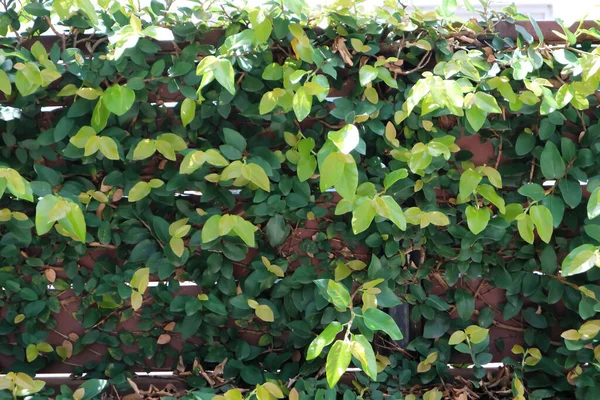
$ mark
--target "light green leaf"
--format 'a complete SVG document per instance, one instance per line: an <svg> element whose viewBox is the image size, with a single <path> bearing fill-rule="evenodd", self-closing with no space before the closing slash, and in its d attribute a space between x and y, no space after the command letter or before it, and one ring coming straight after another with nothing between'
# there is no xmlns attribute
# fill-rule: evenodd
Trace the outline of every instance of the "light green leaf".
<svg viewBox="0 0 600 400"><path fill-rule="evenodd" d="M7 74L4 70L0 69L0 91L2 91L6 96L10 96L12 92L12 86Z"/></svg>
<svg viewBox="0 0 600 400"><path fill-rule="evenodd" d="M322 351L325 347L333 342L338 333L342 331L343 327L339 322L333 320L310 344L307 353L306 360L309 361L319 356Z"/></svg>
<svg viewBox="0 0 600 400"><path fill-rule="evenodd" d="M465 213L469 229L472 233L476 235L483 231L487 226L490 219L490 214L487 207L483 207L478 209L470 205L466 207Z"/></svg>
<svg viewBox="0 0 600 400"><path fill-rule="evenodd" d="M97 102L92 115L91 121L91 125L93 129L97 132L102 131L106 126L108 119L110 115L110 111L103 105L102 98L100 98Z"/></svg>
<svg viewBox="0 0 600 400"><path fill-rule="evenodd" d="M340 153L336 152L331 152L325 159L321 165L319 165L320 179L320 190L323 192L328 189L332 186L336 184L341 178L344 172L345 168L345 163Z"/></svg>
<svg viewBox="0 0 600 400"><path fill-rule="evenodd" d="M534 240L534 225L532 221L530 216L526 214L522 214L517 217L517 226L521 237L528 243L533 244Z"/></svg>
<svg viewBox="0 0 600 400"><path fill-rule="evenodd" d="M481 110L486 113L501 113L502 111L498 105L496 99L492 95L482 92L476 92L474 96L474 102L477 107Z"/></svg>
<svg viewBox="0 0 600 400"><path fill-rule="evenodd" d="M255 247L255 239L254 234L258 229L256 226L240 217L239 216L237 221L233 227L233 231L250 247Z"/></svg>
<svg viewBox="0 0 600 400"><path fill-rule="evenodd" d="M487 200L493 204L497 207L500 213L505 214L506 210L505 206L505 202L503 198L499 196L491 185L482 184L477 187L477 192Z"/></svg>
<svg viewBox="0 0 600 400"><path fill-rule="evenodd" d="M340 340L335 342L329 352L326 363L326 377L330 388L334 387L345 372L349 365L351 360L351 343L349 342Z"/></svg>
<svg viewBox="0 0 600 400"><path fill-rule="evenodd" d="M269 113L271 111L277 106L278 100L273 91L269 91L264 94L261 99L259 106L259 113L262 115Z"/></svg>
<svg viewBox="0 0 600 400"><path fill-rule="evenodd" d="M379 72L377 68L370 65L364 65L359 71L359 81L361 85L361 86L365 86L377 78Z"/></svg>
<svg viewBox="0 0 600 400"><path fill-rule="evenodd" d="M99 138L99 151L107 158L113 160L120 160L119 156L118 149L116 142L110 137L105 136Z"/></svg>
<svg viewBox="0 0 600 400"><path fill-rule="evenodd" d="M189 98L185 98L182 103L180 114L181 114L181 120L184 127L188 125L193 120L195 116L196 104L194 100Z"/></svg>
<svg viewBox="0 0 600 400"><path fill-rule="evenodd" d="M404 168L397 170L393 171L386 175L384 179L384 186L385 190L389 189L391 186L399 180L406 178L408 175L408 171Z"/></svg>
<svg viewBox="0 0 600 400"><path fill-rule="evenodd" d="M163 140L157 139L157 140L153 141L157 151L161 154L167 159L172 161L176 161L176 156L174 150L172 146L169 142Z"/></svg>
<svg viewBox="0 0 600 400"><path fill-rule="evenodd" d="M305 89L301 86L296 92L293 97L293 109L295 113L297 120L300 121L304 120L310 113L312 105L312 96L307 93Z"/></svg>
<svg viewBox="0 0 600 400"><path fill-rule="evenodd" d="M139 293L145 293L149 283L150 269L146 267L140 268L135 271L130 282L131 287L135 288Z"/></svg>
<svg viewBox="0 0 600 400"><path fill-rule="evenodd" d="M132 106L135 100L135 92L131 89L117 84L110 87L105 91L102 97L102 101L105 107L111 112L119 116L125 114Z"/></svg>
<svg viewBox="0 0 600 400"><path fill-rule="evenodd" d="M338 180L335 184L335 187L338 193L344 198L352 199L355 195L357 189L358 183L358 171L357 166L354 160L351 156L345 156L346 160L343 164L343 170L342 174Z"/></svg>
<svg viewBox="0 0 600 400"><path fill-rule="evenodd" d="M466 109L465 114L468 121L472 128L475 132L479 131L486 121L487 115L486 113L475 106Z"/></svg>
<svg viewBox="0 0 600 400"><path fill-rule="evenodd" d="M202 243L207 243L213 241L219 237L219 225L221 217L220 215L212 215L206 222L202 228L201 235L202 239Z"/></svg>
<svg viewBox="0 0 600 400"><path fill-rule="evenodd" d="M172 237L169 242L169 245L171 249L176 256L181 257L183 254L185 249L184 242L182 238L174 237Z"/></svg>
<svg viewBox="0 0 600 400"><path fill-rule="evenodd" d="M270 182L268 177L266 173L262 167L257 164L250 163L245 165L247 169L248 167L251 172L250 177L252 178L249 180L265 191L270 193Z"/></svg>
<svg viewBox="0 0 600 400"><path fill-rule="evenodd" d="M212 64L214 76L216 79L230 94L235 95L236 90L234 80L234 72L233 67L231 63L228 59L219 59Z"/></svg>
<svg viewBox="0 0 600 400"><path fill-rule="evenodd" d="M332 280L328 280L327 287L327 293L329 297L329 301L337 308L343 311L350 307L351 301L350 295L347 289L341 284Z"/></svg>
<svg viewBox="0 0 600 400"><path fill-rule="evenodd" d="M153 140L149 139L144 139L137 144L134 150L133 155L133 160L142 160L147 158L151 156L155 153L156 149L155 145Z"/></svg>
<svg viewBox="0 0 600 400"><path fill-rule="evenodd" d="M36 230L38 235L42 235L46 233L51 229L55 222L49 218L50 212L59 201L59 198L51 194L48 194L41 199L38 203L36 207L36 213L35 220Z"/></svg>
<svg viewBox="0 0 600 400"><path fill-rule="evenodd" d="M85 148L86 145L90 138L96 136L96 131L92 127L88 126L84 126L80 128L76 135L70 138L70 142L75 146L79 148Z"/></svg>
<svg viewBox="0 0 600 400"><path fill-rule="evenodd" d="M361 335L352 335L352 340L353 338L351 350L353 356L360 362L362 369L371 379L376 380L377 378L377 365L375 355L372 347L370 343L365 336Z"/></svg>
<svg viewBox="0 0 600 400"><path fill-rule="evenodd" d="M401 208L395 200L390 196L383 196L380 198L384 201L388 208L389 212L388 218L400 229L404 231L406 230L406 220L403 212Z"/></svg>
<svg viewBox="0 0 600 400"><path fill-rule="evenodd" d="M553 218L551 213L549 209L544 206L540 205L535 205L530 208L529 212L531 219L537 230L539 236L545 243L549 243L552 236L553 230Z"/></svg>
<svg viewBox="0 0 600 400"><path fill-rule="evenodd" d="M587 208L587 215L590 220L596 218L599 214L600 216L600 187L597 187L590 196L588 201Z"/></svg>
<svg viewBox="0 0 600 400"><path fill-rule="evenodd" d="M344 126L344 127L337 131L329 131L328 138L337 146L341 153L348 154L355 149L359 142L359 132L356 126L352 124L349 124Z"/></svg>
<svg viewBox="0 0 600 400"><path fill-rule="evenodd" d="M147 196L151 192L151 188L147 182L138 182L131 188L128 194L128 202L135 202L140 200Z"/></svg>
<svg viewBox="0 0 600 400"><path fill-rule="evenodd" d="M462 199L466 201L473 193L476 189L482 178L482 177L479 173L472 169L468 169L461 174L459 185L459 194Z"/></svg>
<svg viewBox="0 0 600 400"><path fill-rule="evenodd" d="M584 244L574 249L564 260L561 267L561 276L569 276L586 272L587 271L597 265L600 260L597 249L595 246L588 244Z"/></svg>
<svg viewBox="0 0 600 400"><path fill-rule="evenodd" d="M376 214L375 208L371 199L367 198L361 198L357 203L359 204L354 207L351 224L354 234L358 234L368 229Z"/></svg>

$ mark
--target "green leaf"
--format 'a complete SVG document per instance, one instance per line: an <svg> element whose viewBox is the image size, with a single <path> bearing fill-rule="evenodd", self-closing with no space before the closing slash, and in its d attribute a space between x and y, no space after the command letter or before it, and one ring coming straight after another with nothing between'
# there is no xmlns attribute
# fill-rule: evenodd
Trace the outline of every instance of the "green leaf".
<svg viewBox="0 0 600 400"><path fill-rule="evenodd" d="M587 215L590 220L596 218L599 214L600 216L600 187L597 187L590 196L588 201L587 208Z"/></svg>
<svg viewBox="0 0 600 400"><path fill-rule="evenodd" d="M460 317L463 321L468 321L471 317L474 311L475 303L473 296L471 293L464 289L456 289L454 296L457 309L458 313Z"/></svg>
<svg viewBox="0 0 600 400"><path fill-rule="evenodd" d="M310 113L312 105L312 95L309 95L303 87L300 87L296 92L293 97L293 109L295 113L297 120L300 121L304 120Z"/></svg>
<svg viewBox="0 0 600 400"><path fill-rule="evenodd" d="M359 142L360 137L358 129L354 124L349 124L344 126L344 127L337 131L330 131L328 135L329 140L330 140L337 146L341 153L348 154L355 149Z"/></svg>
<svg viewBox="0 0 600 400"><path fill-rule="evenodd" d="M196 104L194 100L189 98L183 100L181 107L181 120L184 127L191 123L195 116Z"/></svg>
<svg viewBox="0 0 600 400"><path fill-rule="evenodd" d="M343 171L339 179L335 183L335 187L338 193L344 198L353 199L355 195L358 185L358 171L357 166L354 160L351 156L346 156L343 165Z"/></svg>
<svg viewBox="0 0 600 400"><path fill-rule="evenodd" d="M216 79L230 94L235 95L236 92L234 78L234 72L233 67L231 63L228 59L217 59L212 65L214 76Z"/></svg>
<svg viewBox="0 0 600 400"><path fill-rule="evenodd" d="M33 93L41 86L43 82L41 74L39 68L33 63L26 63L22 69L17 71L15 78L15 84L17 89L22 96L27 96Z"/></svg>
<svg viewBox="0 0 600 400"><path fill-rule="evenodd" d="M134 150L133 155L133 160L142 160L147 158L151 156L155 153L156 149L155 145L153 140L149 139L144 139L137 144Z"/></svg>
<svg viewBox="0 0 600 400"><path fill-rule="evenodd" d="M35 344L29 344L26 349L26 356L27 362L32 362L37 358L39 354L39 350Z"/></svg>
<svg viewBox="0 0 600 400"><path fill-rule="evenodd" d="M363 312L363 316L365 324L368 328L374 331L379 330L383 331L390 336L393 340L400 340L404 337L401 332L396 323L390 315L376 308L369 308Z"/></svg>
<svg viewBox="0 0 600 400"><path fill-rule="evenodd" d="M442 16L447 17L449 17L454 14L455 11L458 6L457 0L442 0L441 8L442 14Z"/></svg>
<svg viewBox="0 0 600 400"><path fill-rule="evenodd" d="M546 179L558 179L562 178L565 174L565 164L556 146L553 142L548 141L545 146L540 158L540 165L542 173Z"/></svg>
<svg viewBox="0 0 600 400"><path fill-rule="evenodd" d="M110 111L103 105L102 98L100 98L97 102L92 115L91 120L91 125L93 129L97 132L102 131L106 126L110 115Z"/></svg>
<svg viewBox="0 0 600 400"><path fill-rule="evenodd" d="M128 202L135 202L140 200L147 196L151 192L151 188L147 182L138 182L131 188L128 194Z"/></svg>
<svg viewBox="0 0 600 400"><path fill-rule="evenodd" d="M98 379L89 379L84 382L79 388L84 389L84 393L80 400L89 400L97 396L105 390L108 386L108 380Z"/></svg>
<svg viewBox="0 0 600 400"><path fill-rule="evenodd" d="M477 107L473 106L465 110L465 114L468 121L472 128L475 132L479 131L484 124L488 115Z"/></svg>
<svg viewBox="0 0 600 400"><path fill-rule="evenodd" d="M70 143L79 148L84 148L91 137L96 136L96 131L92 127L88 126L84 126L79 129L76 135L70 138Z"/></svg>
<svg viewBox="0 0 600 400"><path fill-rule="evenodd" d="M594 267L600 260L597 248L594 246L589 244L585 244L573 249L564 260L561 266L561 276L568 276L583 273Z"/></svg>
<svg viewBox="0 0 600 400"><path fill-rule="evenodd" d="M250 181L255 184L263 190L270 193L270 182L268 177L266 173L262 167L257 164L251 164L245 164L245 168L249 169L250 173Z"/></svg>
<svg viewBox="0 0 600 400"><path fill-rule="evenodd" d="M125 114L132 106L135 100L135 92L131 89L117 84L110 87L105 91L102 97L102 101L105 107L111 112L119 116Z"/></svg>
<svg viewBox="0 0 600 400"><path fill-rule="evenodd" d="M549 243L551 239L553 231L553 218L551 213L549 209L543 206L539 205L535 205L530 208L529 212L531 219L537 230L539 236L545 243Z"/></svg>
<svg viewBox="0 0 600 400"><path fill-rule="evenodd" d="M357 203L359 204L353 208L353 212L352 219L351 223L354 234L358 234L368 229L376 214L376 211L372 200L368 198L361 198Z"/></svg>
<svg viewBox="0 0 600 400"><path fill-rule="evenodd" d="M349 342L340 340L334 343L327 357L326 364L326 376L329 387L333 388L337 383L348 367L350 363L352 355L351 354L351 343Z"/></svg>
<svg viewBox="0 0 600 400"><path fill-rule="evenodd" d="M342 331L343 327L339 322L333 320L310 344L307 353L306 360L309 361L319 356L324 348L330 344L334 341L338 333Z"/></svg>
<svg viewBox="0 0 600 400"><path fill-rule="evenodd" d="M169 245L171 249L176 256L180 257L182 256L185 249L185 247L183 239L175 237L172 237L169 242Z"/></svg>
<svg viewBox="0 0 600 400"><path fill-rule="evenodd" d="M525 132L521 132L518 137L515 146L515 151L517 155L522 156L530 153L534 147L536 143L536 137L531 133Z"/></svg>
<svg viewBox="0 0 600 400"><path fill-rule="evenodd" d="M545 192L542 186L534 183L530 183L525 185L518 189L518 193L522 195L530 198L535 201L539 201L545 198Z"/></svg>
<svg viewBox="0 0 600 400"><path fill-rule="evenodd" d="M473 193L476 189L482 178L482 177L479 173L472 169L468 169L462 173L460 178L459 185L459 194L462 199L467 200Z"/></svg>
<svg viewBox="0 0 600 400"><path fill-rule="evenodd" d="M401 208L395 200L390 196L382 196L381 198L387 206L389 213L388 218L400 229L404 231L406 230L406 219L403 212Z"/></svg>
<svg viewBox="0 0 600 400"><path fill-rule="evenodd" d="M332 280L329 280L327 286L327 293L329 297L330 302L337 308L341 310L346 310L350 306L351 302L350 294L346 288L341 284Z"/></svg>
<svg viewBox="0 0 600 400"><path fill-rule="evenodd" d="M365 86L377 78L379 72L377 68L370 65L364 65L359 71L359 81L361 85L361 86Z"/></svg>
<svg viewBox="0 0 600 400"><path fill-rule="evenodd" d="M120 160L119 156L118 149L116 142L110 137L105 136L99 138L99 151L107 158L113 160Z"/></svg>
<svg viewBox="0 0 600 400"><path fill-rule="evenodd" d="M517 217L517 224L520 235L527 243L533 244L534 240L534 225L530 216L526 214L522 214Z"/></svg>
<svg viewBox="0 0 600 400"><path fill-rule="evenodd" d="M336 152L332 152L324 159L323 164L319 165L320 179L319 186L320 184L320 190L323 192L328 189L332 186L336 184L341 178L344 172L345 168L345 163L340 153Z"/></svg>
<svg viewBox="0 0 600 400"><path fill-rule="evenodd" d="M264 94L261 99L259 106L259 113L262 115L266 114L270 112L276 107L278 103L278 99L275 95L273 91L269 91Z"/></svg>
<svg viewBox="0 0 600 400"><path fill-rule="evenodd" d="M48 232L54 226L54 221L49 218L50 212L59 201L59 198L51 194L50 194L43 197L38 203L36 207L36 213L35 220L36 230L38 235L42 235Z"/></svg>
<svg viewBox="0 0 600 400"><path fill-rule="evenodd" d="M212 241L216 239L220 236L219 233L219 225L221 217L220 215L213 215L207 220L202 229L202 243L207 243Z"/></svg>
<svg viewBox="0 0 600 400"><path fill-rule="evenodd" d="M351 348L352 354L360 363L363 371L373 380L377 380L377 365L375 355L372 347L370 343L365 336L361 335L353 335L352 338L353 339Z"/></svg>
<svg viewBox="0 0 600 400"><path fill-rule="evenodd" d="M10 96L12 92L12 86L8 77L8 76L5 71L0 69L0 91L2 91L6 96Z"/></svg>
<svg viewBox="0 0 600 400"><path fill-rule="evenodd" d="M503 214L506 212L505 202L496 192L492 186L486 184L478 185L477 191L480 195L493 204L497 207L499 212Z"/></svg>
<svg viewBox="0 0 600 400"><path fill-rule="evenodd" d="M266 322L274 322L274 314L270 307L267 305L258 305L255 309L255 313L257 317Z"/></svg>
<svg viewBox="0 0 600 400"><path fill-rule="evenodd" d="M251 247L255 247L255 239L254 234L258 229L256 226L240 217L238 217L237 222L233 225L233 230L247 245Z"/></svg>
<svg viewBox="0 0 600 400"><path fill-rule="evenodd" d="M66 220L69 222L68 229L80 242L85 243L86 231L86 225L84 216L82 210L77 204L70 202L70 210L66 216ZM62 225L66 227L65 221L60 221Z"/></svg>
<svg viewBox="0 0 600 400"><path fill-rule="evenodd" d="M135 271L130 282L131 287L136 289L139 293L145 293L149 283L150 269L146 267L140 268Z"/></svg>
<svg viewBox="0 0 600 400"><path fill-rule="evenodd" d="M238 132L232 129L228 128L224 128L223 130L225 142L239 150L241 152L245 151L247 146L247 142L245 138Z"/></svg>
<svg viewBox="0 0 600 400"><path fill-rule="evenodd" d="M490 219L490 214L487 207L482 207L478 209L470 205L466 207L465 213L469 229L472 233L476 235L483 231L487 226Z"/></svg>
<svg viewBox="0 0 600 400"><path fill-rule="evenodd" d="M402 168L403 169L396 170L389 173L385 176L384 181L384 186L385 190L387 190L395 183L399 180L406 178L408 176L408 172L406 169Z"/></svg>
<svg viewBox="0 0 600 400"><path fill-rule="evenodd" d="M486 113L501 113L502 111L498 105L496 99L492 95L482 92L476 92L474 95L474 102L477 107L481 110Z"/></svg>

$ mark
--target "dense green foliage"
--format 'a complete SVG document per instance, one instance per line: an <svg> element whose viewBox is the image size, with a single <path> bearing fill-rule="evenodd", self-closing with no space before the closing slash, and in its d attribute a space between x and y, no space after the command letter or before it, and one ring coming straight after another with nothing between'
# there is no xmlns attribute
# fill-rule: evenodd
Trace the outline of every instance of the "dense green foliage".
<svg viewBox="0 0 600 400"><path fill-rule="evenodd" d="M61 362L91 379L86 387L56 395L21 373L0 378L0 399L24 396L84 399L97 395L108 383L123 391L136 370L173 369L186 381L193 399L298 399L467 398L465 393L497 393L518 399L569 398L595 399L600 388L599 303L600 252L600 131L597 89L600 81L600 50L578 35L600 36L595 29L559 32L565 42L548 44L533 20L534 36L518 25L516 41L496 34L497 19L510 24L523 17L513 9L463 23L454 18L455 0L445 0L436 12L410 12L390 1L374 15L361 13L361 4L342 0L315 13L301 0L272 1L257 9L238 9L230 5L179 7L175 1L153 1L145 10L124 2L100 0L97 11L90 0L4 1L0 16L0 135L0 302L0 354L13 362L3 370L30 374ZM408 302L412 321L422 321L422 332L402 350L397 343L405 335L385 310ZM517 336L506 379L495 382L482 367L503 351L506 330ZM473 366L473 381L452 381L451 366ZM471 152L460 147L473 134L479 136ZM500 301L485 298L495 288L505 295ZM480 161L487 148L491 159Z"/></svg>

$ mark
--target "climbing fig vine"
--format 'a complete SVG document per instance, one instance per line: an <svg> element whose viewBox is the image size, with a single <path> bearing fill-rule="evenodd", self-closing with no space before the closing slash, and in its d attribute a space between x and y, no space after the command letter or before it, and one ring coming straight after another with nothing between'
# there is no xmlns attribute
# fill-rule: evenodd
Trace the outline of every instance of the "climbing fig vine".
<svg viewBox="0 0 600 400"><path fill-rule="evenodd" d="M0 10L0 398L98 399L131 394L137 398L236 399L384 399L567 398L596 399L600 390L600 156L600 31L597 23L587 20L568 28L562 21L539 23L510 6L494 12L485 1L461 4L477 17L462 22L456 15L458 1L443 0L435 10L408 9L394 0L384 0L382 7L367 7L368 2L339 0L316 4L302 0L277 0L255 7L220 1L2 0ZM56 389L35 374L61 370L86 381ZM138 372L172 372L177 385L143 387Z"/></svg>

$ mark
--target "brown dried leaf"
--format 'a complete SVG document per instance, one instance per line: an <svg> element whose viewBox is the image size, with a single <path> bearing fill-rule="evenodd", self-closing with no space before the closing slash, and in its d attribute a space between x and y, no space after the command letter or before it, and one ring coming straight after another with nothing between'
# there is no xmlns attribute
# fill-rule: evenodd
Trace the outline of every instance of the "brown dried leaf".
<svg viewBox="0 0 600 400"><path fill-rule="evenodd" d="M104 203L100 203L98 207L95 212L96 216L101 220L102 220L102 213L106 206L106 204Z"/></svg>
<svg viewBox="0 0 600 400"><path fill-rule="evenodd" d="M44 273L47 280L51 283L55 282L56 278L56 274L55 270L51 268L47 268Z"/></svg>
<svg viewBox="0 0 600 400"><path fill-rule="evenodd" d="M120 188L114 191L112 198L112 201L115 202L120 201L123 196L123 190Z"/></svg>
<svg viewBox="0 0 600 400"><path fill-rule="evenodd" d="M171 322L169 322L163 329L168 332L172 332L175 327L176 323L173 321Z"/></svg>
<svg viewBox="0 0 600 400"><path fill-rule="evenodd" d="M157 344L162 345L169 343L171 340L171 336L168 334L161 334L158 339L157 342Z"/></svg>
<svg viewBox="0 0 600 400"><path fill-rule="evenodd" d="M341 56L345 63L352 66L353 65L352 58L351 54L345 44L346 40L346 39L338 35L334 41L333 48L333 53L337 53Z"/></svg>
<svg viewBox="0 0 600 400"><path fill-rule="evenodd" d="M110 191L113 187L114 186L106 185L104 183L104 178L103 180L100 189L101 192L106 192Z"/></svg>

